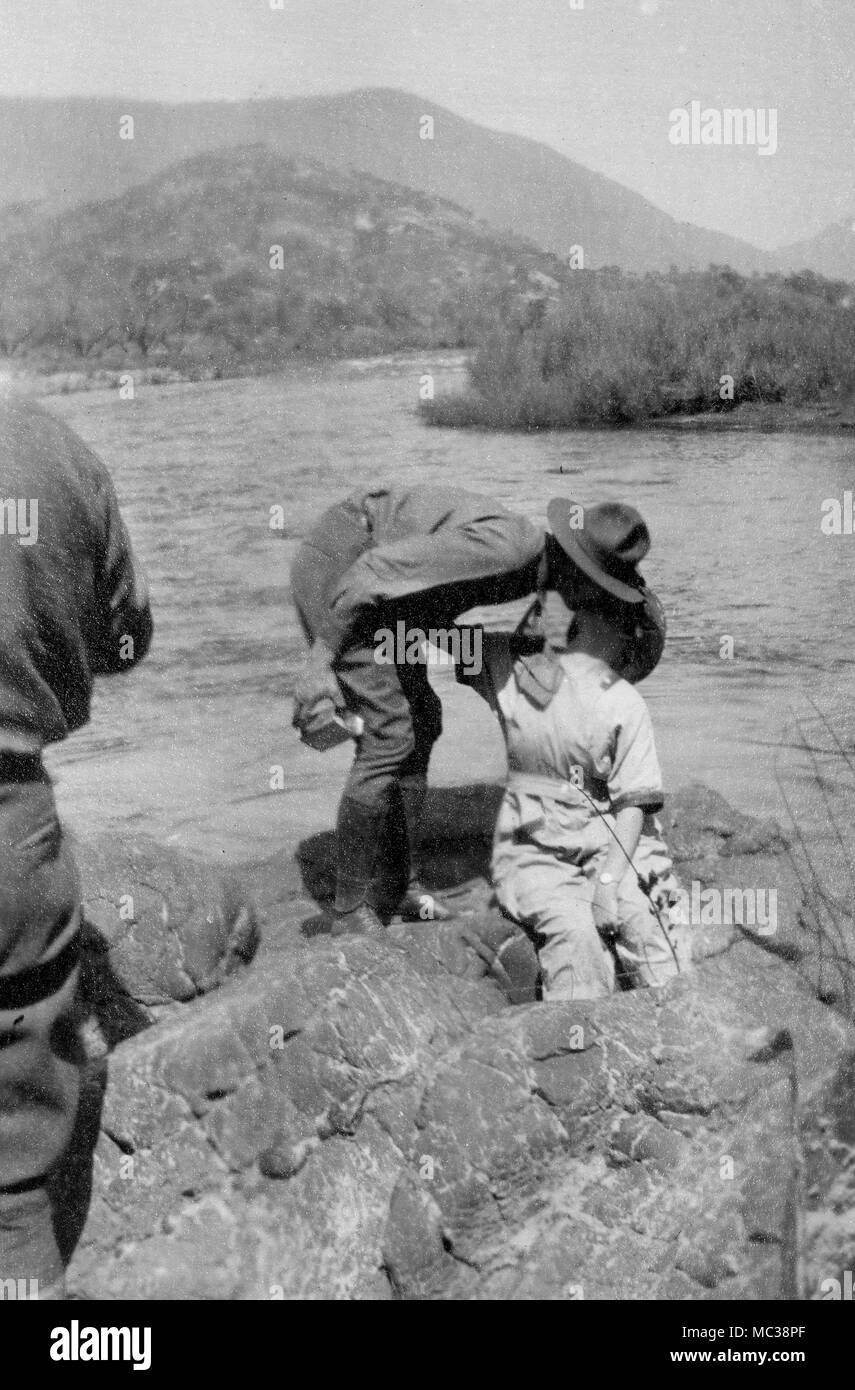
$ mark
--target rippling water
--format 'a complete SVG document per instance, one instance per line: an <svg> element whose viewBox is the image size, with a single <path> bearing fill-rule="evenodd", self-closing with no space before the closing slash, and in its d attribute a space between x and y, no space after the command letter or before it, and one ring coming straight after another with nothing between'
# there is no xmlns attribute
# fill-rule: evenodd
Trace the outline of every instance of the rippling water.
<svg viewBox="0 0 855 1390"><path fill-rule="evenodd" d="M325 756L302 750L291 730L288 693L302 642L288 601L288 566L299 539L322 508L367 480L440 481L492 493L517 509L542 519L549 497L561 492L585 503L621 497L637 505L650 524L654 545L644 571L664 599L671 627L666 657L643 689L651 705L667 781L673 787L696 776L713 784L744 810L787 817L784 795L814 835L822 831L822 812L807 795L811 767L797 745L803 740L834 750L816 709L827 715L846 749L855 723L849 712L855 667L850 595L855 536L825 537L820 530L821 501L855 487L855 441L844 437L598 431L526 437L427 429L415 417L419 375L431 369L440 388L461 381L461 364L449 358L305 367L262 379L139 389L132 403L109 391L52 397L47 406L68 419L108 463L137 547L150 577L158 633L151 657L130 677L100 682L91 726L51 754L62 810L85 834L100 827L146 832L218 863L260 858L331 820L347 757L341 750ZM476 698L440 675L448 730L435 754L435 781L467 781L501 772L501 743ZM285 534L270 530L270 507L285 507ZM269 790L270 768L285 766L285 791ZM836 752L827 776L855 781ZM733 660L721 656L724 636L733 637Z"/></svg>

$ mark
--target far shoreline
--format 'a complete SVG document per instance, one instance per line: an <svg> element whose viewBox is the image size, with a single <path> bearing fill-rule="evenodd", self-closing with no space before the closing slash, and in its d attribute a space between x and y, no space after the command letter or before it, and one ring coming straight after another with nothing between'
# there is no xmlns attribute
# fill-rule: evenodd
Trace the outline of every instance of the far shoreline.
<svg viewBox="0 0 855 1390"><path fill-rule="evenodd" d="M746 432L779 433L840 434L855 430L855 410L826 405L791 407L785 404L755 405L743 404L728 412L705 412L694 415L669 417L639 422L637 428L718 432L742 431Z"/></svg>
<svg viewBox="0 0 855 1390"><path fill-rule="evenodd" d="M795 406L782 402L743 402L726 410L653 416L629 421L591 420L570 423L525 425L505 422L492 424L477 418L478 403L461 394L468 418L454 419L454 397L445 397L438 410L421 408L419 414L429 428L462 430L485 433L530 434L575 434L595 432L645 432L656 431L712 433L725 432L815 434L844 434L855 431L855 402L838 403L825 401Z"/></svg>
<svg viewBox="0 0 855 1390"><path fill-rule="evenodd" d="M453 393L429 403L414 402L414 411L427 427L480 433L537 434L658 431L710 433L729 432L834 435L855 432L855 399L840 403L828 400L796 406L781 402L741 402L727 409L655 416L631 421L588 420L571 423L526 425L503 422L491 423L476 417L480 403L467 392ZM462 371L470 357L466 349L441 347L424 350L409 348L368 356L351 356L344 354L299 353L264 370L243 365L227 372L188 373L162 366L82 371L72 368L47 373L22 371L5 373L6 385L41 399L83 392L119 390L123 376L132 375L135 388L201 384L278 376L289 368L335 366L367 370L413 364L414 369L440 362L445 370ZM455 402L465 405L456 419Z"/></svg>

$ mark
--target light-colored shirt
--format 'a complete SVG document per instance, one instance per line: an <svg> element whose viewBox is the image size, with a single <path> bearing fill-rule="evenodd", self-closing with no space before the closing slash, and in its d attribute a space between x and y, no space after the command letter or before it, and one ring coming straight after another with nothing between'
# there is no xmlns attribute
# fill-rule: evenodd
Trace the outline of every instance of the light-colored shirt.
<svg viewBox="0 0 855 1390"><path fill-rule="evenodd" d="M530 701L517 682L510 638L500 634L484 634L482 646L482 672L466 681L479 691L499 716L506 741L509 772L567 781L570 785L582 775L584 788L601 809L615 812L626 806L639 806L647 810L658 810L663 802L661 773L647 704L634 686L617 676L603 660L583 652L568 652L557 657L564 676L549 705L543 710Z"/></svg>
<svg viewBox="0 0 855 1390"><path fill-rule="evenodd" d="M508 753L508 782L496 826L494 852L494 872L503 853L501 846L511 846L521 834L539 853L555 854L583 865L607 848L614 828L614 814L625 806L639 806L645 812L638 861L652 856L649 868L670 868L655 813L663 804L662 779L647 704L634 686L617 676L602 660L585 653L571 652L558 655L563 679L547 707L539 708L520 688L512 638L504 634L483 633L481 673L464 673L461 680L484 697L500 718Z"/></svg>

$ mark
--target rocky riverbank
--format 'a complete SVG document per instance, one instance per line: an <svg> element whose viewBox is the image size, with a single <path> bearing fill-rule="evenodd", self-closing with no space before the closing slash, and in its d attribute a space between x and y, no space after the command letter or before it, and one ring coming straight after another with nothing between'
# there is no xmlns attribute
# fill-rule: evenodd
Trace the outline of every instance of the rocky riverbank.
<svg viewBox="0 0 855 1390"><path fill-rule="evenodd" d="M766 937L750 926L705 925L693 929L694 967L662 991L628 992L597 1004L511 1006L463 935L497 928L483 873L496 790L482 787L439 795L434 805L432 867L436 886L451 885L461 916L457 922L391 928L386 940L323 937L312 920L329 884L329 835L246 872L258 905L253 913L236 885L219 890L209 870L149 845L80 847L90 925L86 967L88 1079L75 1150L57 1184L67 1213L66 1243L78 1241L69 1272L70 1288L91 1297L198 1299L355 1298L746 1299L823 1297L822 1282L854 1266L855 1032L847 1019L850 967L846 950L830 949L802 870L777 825L748 820L704 787L688 788L670 803L666 830L684 885L777 889L778 930ZM98 1135L90 1194L84 1157Z"/></svg>

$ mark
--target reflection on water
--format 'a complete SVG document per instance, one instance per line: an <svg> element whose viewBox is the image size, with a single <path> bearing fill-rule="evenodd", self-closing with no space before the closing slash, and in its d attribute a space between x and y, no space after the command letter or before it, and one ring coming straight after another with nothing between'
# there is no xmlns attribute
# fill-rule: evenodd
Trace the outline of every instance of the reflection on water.
<svg viewBox="0 0 855 1390"><path fill-rule="evenodd" d="M542 519L549 497L560 492L587 503L621 497L637 505L649 522L655 544L644 571L663 597L671 624L666 658L645 687L669 785L697 777L713 783L745 810L787 816L774 770L795 790L806 771L794 719L816 719L809 695L851 748L850 690L855 660L849 584L855 537L826 537L820 532L821 501L854 486L855 441L839 437L598 431L531 436L426 429L414 415L420 373L434 370L439 388L459 379L460 364L421 358L379 364L334 364L252 380L139 389L133 402L107 391L52 398L47 404L70 421L111 467L135 543L150 576L157 626L155 649L137 673L99 684L92 725L51 755L63 812L81 829L132 827L221 863L263 857L331 819L347 753L315 754L301 748L290 727L288 692L302 642L288 601L287 570L298 540L321 509L365 480L391 478L443 482L492 493L521 511ZM451 783L501 773L501 746L475 696L453 688L447 673L437 677L447 700L446 733L435 755L434 777ZM285 766L285 791L269 791L271 767ZM285 510L285 533L270 530L270 507ZM813 832L822 826L822 810L804 811ZM724 637L732 638L734 659L721 656ZM842 761L829 775L852 776Z"/></svg>

